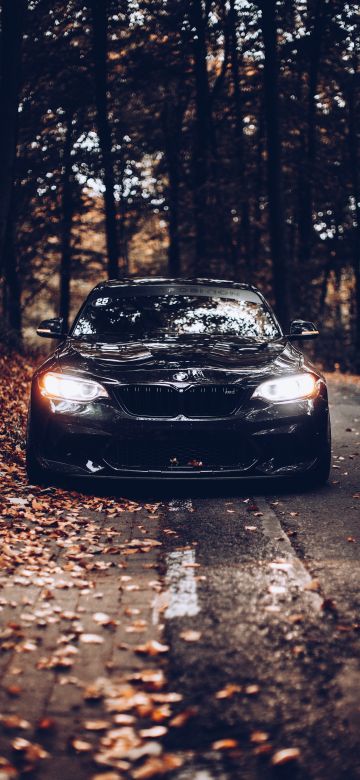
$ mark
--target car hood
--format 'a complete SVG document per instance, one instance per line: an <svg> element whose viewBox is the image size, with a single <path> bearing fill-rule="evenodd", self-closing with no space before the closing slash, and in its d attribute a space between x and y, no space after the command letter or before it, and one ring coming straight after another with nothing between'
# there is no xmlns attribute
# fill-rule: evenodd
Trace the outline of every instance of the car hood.
<svg viewBox="0 0 360 780"><path fill-rule="evenodd" d="M213 374L230 375L256 375L285 373L299 368L303 359L301 354L285 340L265 344L253 343L245 343L241 340L216 337L166 338L162 341L142 341L112 344L104 343L91 343L84 341L69 339L57 350L56 357L63 371L84 373L104 379L115 380L143 381L161 379L169 381L179 371L187 372L189 378L206 377L210 378Z"/></svg>

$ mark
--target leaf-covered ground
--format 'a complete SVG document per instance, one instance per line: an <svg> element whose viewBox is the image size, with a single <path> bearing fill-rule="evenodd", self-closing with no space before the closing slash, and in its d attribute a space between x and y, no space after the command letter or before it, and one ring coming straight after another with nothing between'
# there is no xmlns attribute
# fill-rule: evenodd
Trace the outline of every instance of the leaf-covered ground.
<svg viewBox="0 0 360 780"><path fill-rule="evenodd" d="M0 497L0 613L1 737L0 778L4 780L36 772L45 777L55 777L50 765L55 756L58 776L77 777L98 777L96 766L112 770L102 778L131 777L138 780L159 776L181 765L182 758L165 750L161 741L168 731L187 719L188 714L181 712L181 695L168 689L162 659L168 648L161 640L161 626L151 627L151 601L161 587L156 573L158 540L152 537L152 529L156 531L157 505L136 502L116 497L98 497L54 487L42 488L27 484L24 465L25 433L29 384L35 363L20 356L1 355L0 360L0 430L1 448L0 471L1 488Z"/></svg>

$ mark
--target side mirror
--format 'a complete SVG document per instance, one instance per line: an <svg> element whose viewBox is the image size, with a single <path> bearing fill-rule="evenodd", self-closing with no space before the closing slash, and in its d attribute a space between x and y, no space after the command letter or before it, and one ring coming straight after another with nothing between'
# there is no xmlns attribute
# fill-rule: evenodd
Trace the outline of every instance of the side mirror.
<svg viewBox="0 0 360 780"><path fill-rule="evenodd" d="M66 334L64 333L63 326L63 317L57 317L51 319L43 320L39 325L36 332L38 336L46 338L59 339L64 338Z"/></svg>
<svg viewBox="0 0 360 780"><path fill-rule="evenodd" d="M316 326L312 322L301 320L295 320L291 322L290 329L290 333L286 335L286 338L291 341L292 340L308 340L316 338L320 334Z"/></svg>

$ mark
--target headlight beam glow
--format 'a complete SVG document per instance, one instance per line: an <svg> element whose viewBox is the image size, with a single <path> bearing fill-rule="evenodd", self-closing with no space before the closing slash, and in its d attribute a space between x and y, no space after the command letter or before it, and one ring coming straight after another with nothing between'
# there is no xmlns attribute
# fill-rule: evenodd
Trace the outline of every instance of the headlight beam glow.
<svg viewBox="0 0 360 780"><path fill-rule="evenodd" d="M318 394L317 378L310 373L303 373L286 376L271 380L266 381L259 385L254 392L252 397L274 402L289 401L299 400L313 397Z"/></svg>
<svg viewBox="0 0 360 780"><path fill-rule="evenodd" d="M109 397L106 389L99 383L95 381L83 379L69 375L52 372L48 372L40 377L39 382L40 390L43 396L50 398L81 402L92 401L100 397Z"/></svg>

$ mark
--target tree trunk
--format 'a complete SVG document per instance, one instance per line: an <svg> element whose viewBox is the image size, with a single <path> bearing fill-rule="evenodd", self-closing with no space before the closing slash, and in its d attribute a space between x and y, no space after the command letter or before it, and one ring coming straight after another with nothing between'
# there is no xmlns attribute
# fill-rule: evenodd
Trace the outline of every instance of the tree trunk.
<svg viewBox="0 0 360 780"><path fill-rule="evenodd" d="M127 237L127 199L124 191L125 175L126 161L123 147L121 147L119 154L118 176L119 196L120 229L119 234L119 243L122 268L126 275L129 271L128 239Z"/></svg>
<svg viewBox="0 0 360 780"><path fill-rule="evenodd" d="M66 118L66 132L63 156L63 175L62 198L62 248L60 270L60 303L59 312L63 320L64 331L67 333L69 328L70 298L71 266L72 253L71 238L74 208L73 195L73 188L72 165L71 153L73 144L72 133L72 113L69 113Z"/></svg>
<svg viewBox="0 0 360 780"><path fill-rule="evenodd" d="M20 294L20 286L18 277L16 255L14 244L14 219L11 213L13 197L18 128L18 113L21 67L22 37L25 6L24 0L1 0L1 60L0 105L1 114L0 129L0 269L5 275L5 297L7 304L8 320L12 329L17 330L19 336L21 325Z"/></svg>
<svg viewBox="0 0 360 780"><path fill-rule="evenodd" d="M357 90L360 76L356 62L354 68L354 75L352 76L348 99L349 113L348 139L352 181L352 191L355 207L355 223L353 227L354 234L352 247L353 257L353 264L355 283L355 301L356 309L355 332L355 348L356 370L360 374L360 204L360 185L358 169L359 161L358 147L357 124L356 118L357 114Z"/></svg>
<svg viewBox="0 0 360 780"><path fill-rule="evenodd" d="M170 104L166 103L162 116L162 121L164 137L164 145L169 185L168 205L169 209L169 236L168 265L169 275L172 277L179 277L181 269L179 231L179 200L180 174L179 170L180 134L178 125L178 121L174 122L174 116L177 120L177 113L176 108ZM181 112L181 116L179 120L181 126L183 113Z"/></svg>
<svg viewBox="0 0 360 780"><path fill-rule="evenodd" d="M300 272L303 283L300 288L300 298L303 299L304 293L311 280L310 276L313 245L313 217L314 183L316 176L315 166L316 162L316 102L315 97L317 89L322 42L327 16L327 1L318 0L316 7L312 31L308 39L309 52L308 57L307 123L300 150L301 158L299 165L299 248L298 255ZM299 79L302 84L304 64L300 63ZM302 97L300 88L299 101Z"/></svg>
<svg viewBox="0 0 360 780"><path fill-rule="evenodd" d="M238 250L243 259L247 281L251 281L252 272L251 263L250 236L249 204L246 189L244 150L243 117L243 110L240 79L240 65L238 48L237 33L238 16L235 4L235 0L230 0L230 9L228 15L229 32L230 42L230 58L233 86L233 96L235 127L235 134L237 158L237 180L239 195L239 217L238 244Z"/></svg>
<svg viewBox="0 0 360 780"><path fill-rule="evenodd" d="M267 161L268 177L267 181L269 212L269 225L275 307L279 318L283 326L287 325L289 317L288 286L284 239L285 232L282 195L281 146L279 123L278 76L279 71L277 51L276 0L261 0L261 25L264 48L264 107L267 136Z"/></svg>
<svg viewBox="0 0 360 780"><path fill-rule="evenodd" d="M21 298L21 288L20 277L17 265L17 255L15 247L15 223L13 214L10 213L7 222L4 245L4 274L5 278L4 295L4 304L5 324L7 329L16 336L17 340L21 342L22 321ZM10 210L15 209L14 198L10 202Z"/></svg>
<svg viewBox="0 0 360 780"><path fill-rule="evenodd" d="M208 259L207 217L208 213L208 177L210 130L210 102L206 55L205 21L203 13L201 0L191 0L189 12L190 22L195 31L193 42L194 58L194 68L196 95L196 119L193 155L193 186L195 229L195 243L196 271L200 274L209 272Z"/></svg>
<svg viewBox="0 0 360 780"><path fill-rule="evenodd" d="M107 69L107 57L108 51L107 38L108 16L108 0L89 0L92 14L93 51L98 133L103 166L105 191L104 196L107 251L108 257L108 278L117 278L119 274L119 251L116 218L116 207L114 191L115 180L113 166L111 127L109 119L107 93L108 86Z"/></svg>

